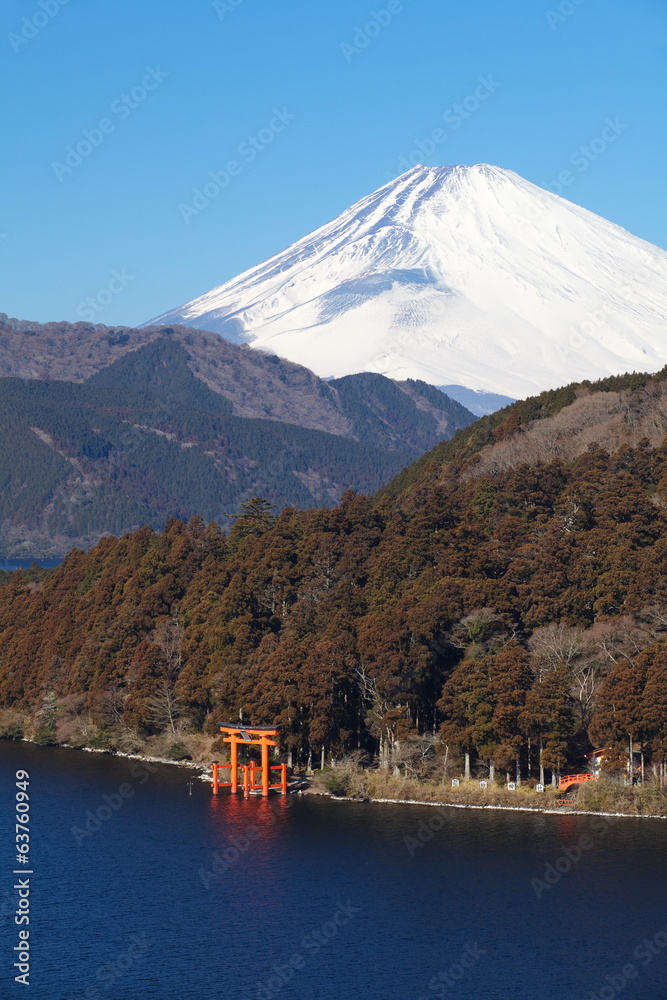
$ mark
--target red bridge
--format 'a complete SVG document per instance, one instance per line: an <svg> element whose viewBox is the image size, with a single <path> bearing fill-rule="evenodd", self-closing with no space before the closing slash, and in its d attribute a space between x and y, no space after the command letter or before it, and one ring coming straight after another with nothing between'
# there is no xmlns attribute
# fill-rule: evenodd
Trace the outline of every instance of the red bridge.
<svg viewBox="0 0 667 1000"><path fill-rule="evenodd" d="M579 784L590 781L597 781L598 777L590 773L581 773L583 774L564 775L559 780L559 789L564 790L573 785Z"/></svg>

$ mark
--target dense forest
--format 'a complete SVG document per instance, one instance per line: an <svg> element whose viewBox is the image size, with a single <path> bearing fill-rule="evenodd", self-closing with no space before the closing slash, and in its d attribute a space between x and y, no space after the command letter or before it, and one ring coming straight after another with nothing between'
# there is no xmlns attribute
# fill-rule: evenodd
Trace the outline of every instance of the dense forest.
<svg viewBox="0 0 667 1000"><path fill-rule="evenodd" d="M105 326L101 324L56 322L42 324L10 318L0 312L0 378L11 377L27 380L53 380L82 383L105 371L106 382L124 386L127 376L153 388L160 382L159 366L150 377L146 371L145 358L154 355L141 349L166 338L180 349L178 358L200 382L229 402L233 416L273 420L351 438L376 447L404 450L418 456L475 419L468 410L445 393L421 381L410 379L398 382L379 374L361 373L337 379L322 379L306 368L272 354L230 342L213 333L177 325L139 328ZM126 357L124 365L114 364Z"/></svg>
<svg viewBox="0 0 667 1000"><path fill-rule="evenodd" d="M335 509L284 510L276 517L266 501L245 502L229 534L196 516L186 524L172 518L161 534L146 526L119 539L106 538L86 554L77 550L41 581L16 574L0 590L0 703L37 712L40 739L54 738L68 726L92 726L97 739L128 746L142 734L169 730L175 738L193 728L214 733L217 720L279 724L285 749L300 759L360 750L406 772L436 752L486 775L495 768L528 778L550 777L566 767L584 767L590 749L606 747L605 767L622 769L631 745L663 781L667 756L667 449L665 438L667 372L562 389L513 406L460 432L372 498L348 491ZM538 440L544 456L525 461L526 448ZM583 412L598 438L592 442L579 421Z"/></svg>
<svg viewBox="0 0 667 1000"><path fill-rule="evenodd" d="M147 524L159 530L172 515L186 520L195 514L230 527L230 515L247 498L261 493L279 507L332 506L347 487L373 492L440 438L443 426L463 427L474 419L466 410L435 389L412 382L403 389L381 376L355 376L339 381L336 396L345 425L336 434L284 421L235 415L235 403L191 373L185 346L165 335L125 355L83 382L0 378L0 555L35 556L62 555L75 544L86 549L106 533L121 533Z"/></svg>

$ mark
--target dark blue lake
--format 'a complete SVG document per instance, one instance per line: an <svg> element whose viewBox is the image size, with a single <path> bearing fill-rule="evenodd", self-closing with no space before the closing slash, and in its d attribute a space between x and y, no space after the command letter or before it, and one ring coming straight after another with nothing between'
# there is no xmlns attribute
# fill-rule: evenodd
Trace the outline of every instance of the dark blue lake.
<svg viewBox="0 0 667 1000"><path fill-rule="evenodd" d="M31 559L16 560L0 559L0 571L14 571L18 569L29 569L36 561L41 568L53 568L61 563L63 559L40 559L35 560Z"/></svg>
<svg viewBox="0 0 667 1000"><path fill-rule="evenodd" d="M211 797L209 786L197 780L185 769L154 765L151 774L138 762L108 756L15 743L0 743L2 811L0 824L2 997L27 996L48 1000L334 1000L415 1000L450 996L464 1000L571 1000L623 996L625 1000L667 1000L666 823L654 820L593 818L333 802L312 796L264 801ZM13 981L14 912L14 774L19 767L29 771L32 821L30 942L32 957L30 990ZM419 845L430 823L439 828L423 846ZM542 889L545 871L549 863L553 886Z"/></svg>

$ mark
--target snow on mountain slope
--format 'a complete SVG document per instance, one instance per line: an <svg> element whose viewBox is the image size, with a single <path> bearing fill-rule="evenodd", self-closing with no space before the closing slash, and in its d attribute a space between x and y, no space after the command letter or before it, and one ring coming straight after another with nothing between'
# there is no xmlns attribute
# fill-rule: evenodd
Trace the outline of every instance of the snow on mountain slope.
<svg viewBox="0 0 667 1000"><path fill-rule="evenodd" d="M370 370L400 380L414 377L435 385L454 384L517 398L583 378L595 379L629 370L655 371L667 362L667 253L588 211L539 188L506 169L480 164L475 166L415 167L268 261L152 322L197 326L303 364L325 378Z"/></svg>

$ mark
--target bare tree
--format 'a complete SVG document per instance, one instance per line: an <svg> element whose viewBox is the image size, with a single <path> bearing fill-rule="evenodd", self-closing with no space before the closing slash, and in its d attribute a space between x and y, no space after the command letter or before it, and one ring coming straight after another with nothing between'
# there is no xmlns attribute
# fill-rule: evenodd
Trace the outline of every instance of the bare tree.
<svg viewBox="0 0 667 1000"><path fill-rule="evenodd" d="M168 731L174 738L185 728L184 723L181 719L181 711L179 703L175 695L173 685L167 680L163 680L159 684L155 694L149 698L147 703L151 720L163 731Z"/></svg>
<svg viewBox="0 0 667 1000"><path fill-rule="evenodd" d="M549 673L561 667L571 669L571 665L582 653L584 647L583 642L583 629L569 626L559 623L540 627L534 631L528 643L532 656L533 667L538 681L541 682Z"/></svg>
<svg viewBox="0 0 667 1000"><path fill-rule="evenodd" d="M489 641L492 637L496 639L505 637L506 629L501 616L497 614L493 608L485 607L473 611L464 617L452 631L450 639L452 645L460 649L464 649L472 644L479 644Z"/></svg>
<svg viewBox="0 0 667 1000"><path fill-rule="evenodd" d="M664 632L667 628L667 607L657 603L648 606L642 610L641 617L651 626L653 631L657 634Z"/></svg>
<svg viewBox="0 0 667 1000"><path fill-rule="evenodd" d="M595 649L607 662L608 666L616 665L623 660L632 663L636 655L649 645L652 639L650 631L647 627L638 623L631 616L622 616L610 621L605 621L597 623L586 632L586 641L589 648Z"/></svg>
<svg viewBox="0 0 667 1000"><path fill-rule="evenodd" d="M410 776L424 778L433 770L436 760L437 751L443 742L440 736L432 733L412 736L397 743L392 758L392 763L398 767L402 767L406 778Z"/></svg>
<svg viewBox="0 0 667 1000"><path fill-rule="evenodd" d="M614 620L599 622L587 630L559 623L537 628L529 640L533 670L539 683L554 670L565 669L570 680L572 697L577 704L582 728L587 729L592 716L595 694L605 674L615 665L624 659L632 663L633 657L650 643L651 637L649 630L627 615Z"/></svg>
<svg viewBox="0 0 667 1000"><path fill-rule="evenodd" d="M355 670L356 680L363 702L367 707L365 723L372 735L378 740L379 748L379 764L381 768L388 769L398 746L395 730L396 725L402 718L407 709L405 705L390 706L386 699L379 694L376 679L369 674L364 665L360 664Z"/></svg>
<svg viewBox="0 0 667 1000"><path fill-rule="evenodd" d="M97 703L98 711L103 722L112 725L123 725L123 718L124 706L127 695L126 690L118 685L116 685L101 694Z"/></svg>
<svg viewBox="0 0 667 1000"><path fill-rule="evenodd" d="M175 679L180 672L182 664L182 628L176 616L176 610L171 617L160 620L153 633L152 642L160 649L165 666L165 673L170 679Z"/></svg>
<svg viewBox="0 0 667 1000"><path fill-rule="evenodd" d="M580 718L581 729L587 730L591 720L595 695L603 676L606 671L598 656L594 655L582 656L573 662L571 671L572 681L571 694L578 706Z"/></svg>

